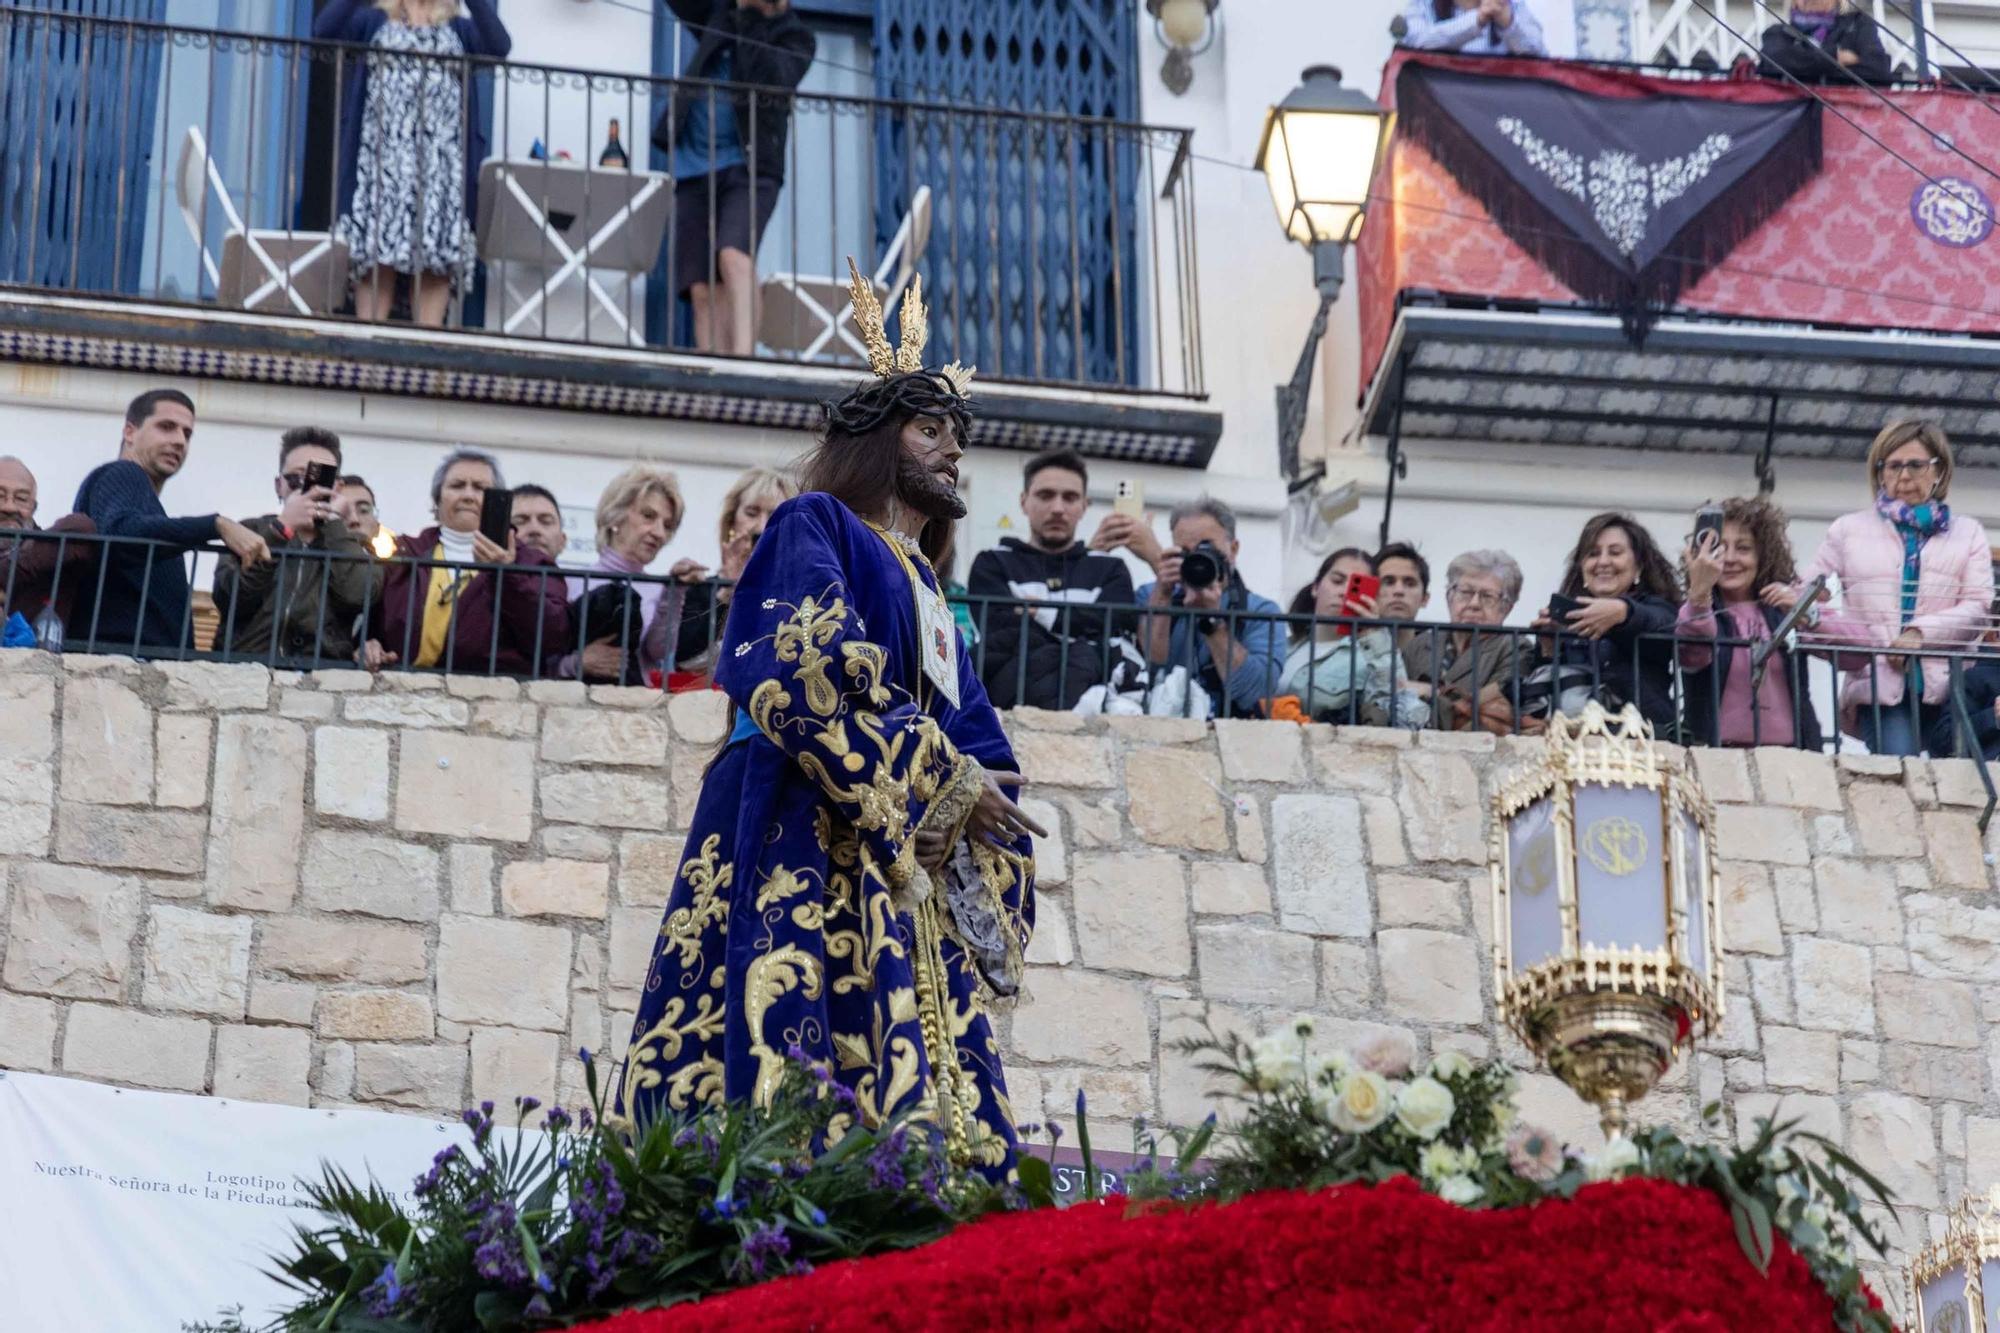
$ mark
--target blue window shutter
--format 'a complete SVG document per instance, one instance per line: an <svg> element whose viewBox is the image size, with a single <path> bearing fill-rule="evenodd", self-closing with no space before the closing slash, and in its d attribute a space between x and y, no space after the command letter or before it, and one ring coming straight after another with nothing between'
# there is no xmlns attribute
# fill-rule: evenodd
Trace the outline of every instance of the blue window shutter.
<svg viewBox="0 0 2000 1333"><path fill-rule="evenodd" d="M923 269L937 353L1013 378L1135 384L1138 380L1137 259L1139 146L1097 125L1068 126L957 113L947 116L911 107L894 109L878 123L878 217L885 246L916 188L929 185L936 203L933 235ZM887 100L995 107L1021 112L1133 121L1137 111L1135 0L876 0L875 65L879 96Z"/></svg>
<svg viewBox="0 0 2000 1333"><path fill-rule="evenodd" d="M166 0L43 0L43 17L17 10L0 20L0 124L9 128L0 139L0 281L86 290L133 292L139 285L162 43L160 34L84 23L84 19L161 21Z"/></svg>

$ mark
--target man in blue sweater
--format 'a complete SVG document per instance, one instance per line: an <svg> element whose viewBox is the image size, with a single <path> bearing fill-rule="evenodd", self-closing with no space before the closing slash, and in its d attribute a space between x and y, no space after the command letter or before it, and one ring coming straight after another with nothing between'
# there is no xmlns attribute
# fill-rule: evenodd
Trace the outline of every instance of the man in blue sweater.
<svg viewBox="0 0 2000 1333"><path fill-rule="evenodd" d="M106 545L101 579L81 593L68 640L93 651L180 652L192 646L189 582L181 553L219 538L245 566L266 564L272 559L265 541L236 520L216 515L170 519L160 499L160 491L186 462L194 426L194 402L175 389L155 389L137 397L127 409L119 459L92 470L81 484L72 508L90 518L102 536L146 540Z"/></svg>
<svg viewBox="0 0 2000 1333"><path fill-rule="evenodd" d="M1125 547L1153 566L1158 580L1135 590L1140 606L1158 611L1181 607L1181 613L1141 616L1140 641L1148 659L1156 668L1183 667L1206 690L1214 715L1258 716L1262 702L1276 692L1285 652L1283 610L1276 603L1249 590L1235 566L1239 550L1234 512L1220 500L1204 496L1177 506L1168 517L1173 546L1162 548L1143 520L1115 514L1103 520L1092 546Z"/></svg>

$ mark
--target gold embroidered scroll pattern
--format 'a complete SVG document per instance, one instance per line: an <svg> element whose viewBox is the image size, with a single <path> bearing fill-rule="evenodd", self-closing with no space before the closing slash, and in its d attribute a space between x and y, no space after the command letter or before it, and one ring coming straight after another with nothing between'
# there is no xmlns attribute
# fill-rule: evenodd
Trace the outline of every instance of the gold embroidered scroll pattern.
<svg viewBox="0 0 2000 1333"><path fill-rule="evenodd" d="M764 1029L766 1014L784 996L796 989L807 999L818 999L822 989L821 963L795 945L785 945L753 960L746 971L743 998L744 1014L750 1042L750 1051L759 1068L753 1085L753 1103L768 1109L786 1064L786 1056L767 1042Z"/></svg>
<svg viewBox="0 0 2000 1333"><path fill-rule="evenodd" d="M636 1039L628 1056L620 1102L628 1115L634 1109L638 1093L657 1086L664 1080L658 1065L678 1059L689 1042L706 1045L720 1039L725 1014L712 995L696 996L694 1015L685 1022L681 1021L688 1009L685 997L670 998L659 1021ZM669 1085L668 1103L675 1110L687 1109L691 1099L713 1104L721 1101L723 1066L720 1060L709 1054L676 1070Z"/></svg>
<svg viewBox="0 0 2000 1333"><path fill-rule="evenodd" d="M700 853L682 866L680 874L690 887L692 894L690 904L669 914L659 932L667 941L667 947L677 953L683 970L695 966L702 953L702 937L710 924L726 921L728 912L727 892L733 880L733 866L719 862L720 834L711 834L703 842Z"/></svg>

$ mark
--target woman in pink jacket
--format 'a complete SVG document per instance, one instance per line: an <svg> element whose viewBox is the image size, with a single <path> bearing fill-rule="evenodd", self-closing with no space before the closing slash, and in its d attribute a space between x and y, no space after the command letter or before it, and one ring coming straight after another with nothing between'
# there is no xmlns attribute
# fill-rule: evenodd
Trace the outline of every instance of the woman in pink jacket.
<svg viewBox="0 0 2000 1333"><path fill-rule="evenodd" d="M1866 654L1832 653L1847 672L1840 691L1841 728L1881 754L1916 755L1946 710L1950 686L1950 666L1945 658L1902 656L1906 651L1969 648L1986 629L1993 592L1992 558L1987 534L1976 518L1953 514L1945 502L1953 472L1952 448L1941 426L1928 420L1890 424L1873 442L1866 460L1876 499L1872 507L1837 518L1802 577L1808 581L1823 573L1839 578L1841 608L1821 614L1809 640L1819 646L1886 650Z"/></svg>

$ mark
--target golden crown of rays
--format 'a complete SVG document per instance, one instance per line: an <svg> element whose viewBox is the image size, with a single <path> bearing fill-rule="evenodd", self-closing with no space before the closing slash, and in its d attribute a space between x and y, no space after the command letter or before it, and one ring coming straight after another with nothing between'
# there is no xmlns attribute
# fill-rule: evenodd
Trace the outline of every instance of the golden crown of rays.
<svg viewBox="0 0 2000 1333"><path fill-rule="evenodd" d="M863 338L873 374L885 379L901 374L923 372L923 353L929 338L928 314L923 300L921 275L914 277L900 307L900 348L892 347L887 335L883 311L872 282L860 272L852 256L847 260L851 276L850 289L856 325ZM976 369L954 362L937 372L959 398L969 398Z"/></svg>

